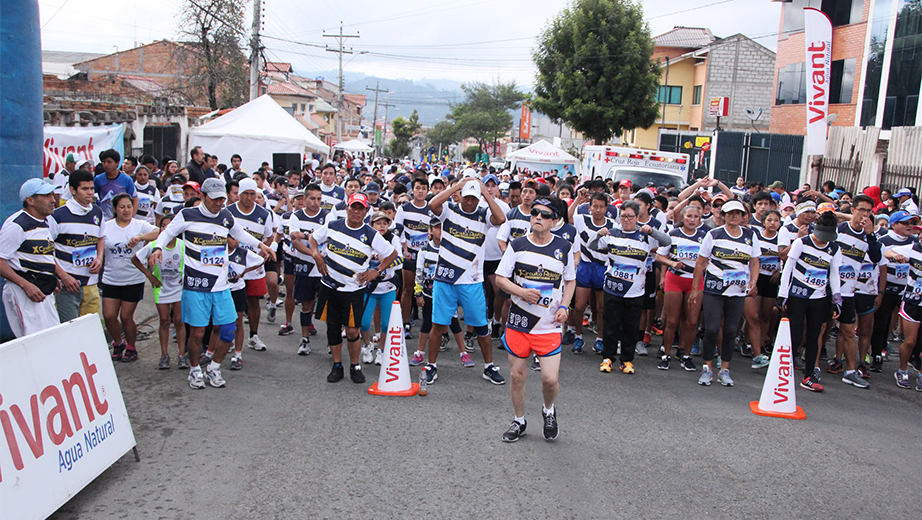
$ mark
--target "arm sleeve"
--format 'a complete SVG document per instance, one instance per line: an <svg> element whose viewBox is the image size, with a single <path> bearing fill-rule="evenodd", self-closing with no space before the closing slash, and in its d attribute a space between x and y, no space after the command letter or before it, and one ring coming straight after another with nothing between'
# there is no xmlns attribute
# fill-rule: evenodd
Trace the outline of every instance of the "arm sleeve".
<svg viewBox="0 0 922 520"><path fill-rule="evenodd" d="M507 217L507 219L503 224L499 226L496 238L498 241L503 242L508 241L511 234L511 228L510 221Z"/></svg>
<svg viewBox="0 0 922 520"><path fill-rule="evenodd" d="M713 240L711 232L708 232L703 239L700 246L699 251L699 257L710 257L713 246Z"/></svg>
<svg viewBox="0 0 922 520"><path fill-rule="evenodd" d="M779 291L778 296L782 298L787 298L789 295L789 291L793 274L793 271L801 253L802 246L800 241L795 241L792 245L785 262L781 280L779 286Z"/></svg>
<svg viewBox="0 0 922 520"><path fill-rule="evenodd" d="M152 251L152 247L150 243L148 243L135 254L139 261L145 263L150 255Z"/></svg>
<svg viewBox="0 0 922 520"><path fill-rule="evenodd" d="M263 265L265 263L265 259L260 255L249 250L244 249L246 253L244 260L246 264L245 268L247 269Z"/></svg>
<svg viewBox="0 0 922 520"><path fill-rule="evenodd" d="M757 258L761 256L761 244L758 235L758 233L754 233L753 236L752 251L751 249L750 257Z"/></svg>
<svg viewBox="0 0 922 520"><path fill-rule="evenodd" d="M380 233L376 233L373 240L371 245L373 250L383 259L391 254L396 251L393 245L386 240Z"/></svg>
<svg viewBox="0 0 922 520"><path fill-rule="evenodd" d="M157 244L169 244L172 240L180 235L185 229L186 225L183 212L181 211L176 213L174 218L160 234L157 239ZM101 234L102 232L102 226L101 228Z"/></svg>
<svg viewBox="0 0 922 520"><path fill-rule="evenodd" d="M323 245L327 238L329 231L329 225L330 224L326 223L321 226L313 231L310 235L315 240L318 245L318 247Z"/></svg>
<svg viewBox="0 0 922 520"><path fill-rule="evenodd" d="M563 276L563 281L568 281L575 280L576 276L574 253L572 246L567 254L567 260L566 265L564 269Z"/></svg>
<svg viewBox="0 0 922 520"><path fill-rule="evenodd" d="M662 246L667 246L671 244L671 237L662 231L658 229L653 229L651 233L650 232L650 237L654 239Z"/></svg>
<svg viewBox="0 0 922 520"><path fill-rule="evenodd" d="M839 272L839 268L842 262L842 254L841 249L838 249L833 257L830 267L829 275L830 279L831 291L832 295L841 294L841 282Z"/></svg>
<svg viewBox="0 0 922 520"><path fill-rule="evenodd" d="M403 205L401 205L397 208L395 217L394 222L399 225L405 225L405 213L403 209Z"/></svg>

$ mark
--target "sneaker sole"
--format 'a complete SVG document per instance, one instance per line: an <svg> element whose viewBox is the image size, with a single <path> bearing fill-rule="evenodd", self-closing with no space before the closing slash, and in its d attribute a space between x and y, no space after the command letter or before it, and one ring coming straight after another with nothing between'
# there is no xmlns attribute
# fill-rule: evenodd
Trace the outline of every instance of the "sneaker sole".
<svg viewBox="0 0 922 520"><path fill-rule="evenodd" d="M201 384L201 386L197 386L193 381L189 381L190 387L194 389L205 389L206 384L205 386L204 380Z"/></svg>
<svg viewBox="0 0 922 520"><path fill-rule="evenodd" d="M559 430L557 433L552 436L548 436L546 432L544 435L544 437L546 441L552 441L556 440L559 435Z"/></svg>
<svg viewBox="0 0 922 520"><path fill-rule="evenodd" d="M758 370L763 369L768 367L770 365L751 365L751 368L755 370Z"/></svg>
<svg viewBox="0 0 922 520"><path fill-rule="evenodd" d="M724 382L720 382L721 385L727 387L733 387L734 385L734 383L729 383L729 384Z"/></svg>
<svg viewBox="0 0 922 520"><path fill-rule="evenodd" d="M486 375L481 376L486 380L490 382L495 385L503 385L505 384L505 380L497 382L490 377Z"/></svg>
<svg viewBox="0 0 922 520"><path fill-rule="evenodd" d="M299 350L297 353L297 355L302 356L306 356L310 354L311 352L310 350L304 351Z"/></svg>
<svg viewBox="0 0 922 520"><path fill-rule="evenodd" d="M524 437L525 434L522 434L517 437L513 439L508 439L505 437L502 438L502 441L508 443L512 443L516 442L523 437Z"/></svg>
<svg viewBox="0 0 922 520"><path fill-rule="evenodd" d="M799 384L800 387L808 390L814 392L819 393L823 391L821 390L807 386L801 383L802 384Z"/></svg>
<svg viewBox="0 0 922 520"><path fill-rule="evenodd" d="M861 389L870 389L870 384L860 385L853 381L843 377L841 380L843 383L854 386Z"/></svg>

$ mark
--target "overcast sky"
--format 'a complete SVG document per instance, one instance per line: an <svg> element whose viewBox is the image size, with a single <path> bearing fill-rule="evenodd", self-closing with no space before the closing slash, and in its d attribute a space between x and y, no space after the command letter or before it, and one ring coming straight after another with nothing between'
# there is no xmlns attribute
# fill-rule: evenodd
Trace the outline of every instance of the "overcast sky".
<svg viewBox="0 0 922 520"><path fill-rule="evenodd" d="M530 88L535 74L531 59L536 37L546 22L566 6L564 0L449 0L425 3L402 0L348 0L317 2L298 0L265 0L264 44L269 61L290 61L297 71L321 71L337 69L337 54L310 45L334 44L334 40L322 36L338 32L341 21L346 34L360 34L360 38L348 40L348 47L369 53L344 57L345 70L390 78L513 81ZM156 40L177 38L179 11L186 0L39 0L43 49L111 53ZM654 37L677 26L706 27L719 37L741 33L775 50L782 4L768 0L642 0L644 11ZM252 2L246 9L247 32L252 18Z"/></svg>

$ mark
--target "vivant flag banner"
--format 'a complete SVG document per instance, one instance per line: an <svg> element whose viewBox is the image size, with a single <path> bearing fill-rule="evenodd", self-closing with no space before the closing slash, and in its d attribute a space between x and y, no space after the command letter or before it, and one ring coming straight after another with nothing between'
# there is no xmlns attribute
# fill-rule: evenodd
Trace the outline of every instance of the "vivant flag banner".
<svg viewBox="0 0 922 520"><path fill-rule="evenodd" d="M824 155L826 143L832 43L832 25L828 16L818 8L804 8L805 28L805 64L806 98L807 137L806 154L811 155Z"/></svg>
<svg viewBox="0 0 922 520"><path fill-rule="evenodd" d="M519 139L525 141L530 140L531 118L531 110L527 103L522 103L521 111Z"/></svg>
<svg viewBox="0 0 922 520"><path fill-rule="evenodd" d="M43 130L44 135L43 144L44 151L43 164L43 173L45 177L52 176L64 167L64 161L68 153L73 153L78 160L91 160L95 164L99 161L98 157L100 152L109 149L115 149L124 159L124 128L122 124L113 124L104 126L80 127L63 127L45 126Z"/></svg>
<svg viewBox="0 0 922 520"><path fill-rule="evenodd" d="M135 440L98 315L90 314L69 322L0 345L0 518L21 519L46 518L135 446Z"/></svg>

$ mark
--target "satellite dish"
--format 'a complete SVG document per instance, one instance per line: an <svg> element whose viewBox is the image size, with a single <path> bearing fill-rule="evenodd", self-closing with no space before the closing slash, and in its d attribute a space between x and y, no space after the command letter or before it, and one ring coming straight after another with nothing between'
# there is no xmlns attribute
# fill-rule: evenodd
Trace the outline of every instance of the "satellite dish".
<svg viewBox="0 0 922 520"><path fill-rule="evenodd" d="M748 118L753 122L759 120L763 112L763 108L760 108L756 111L752 109L746 108L745 112Z"/></svg>

